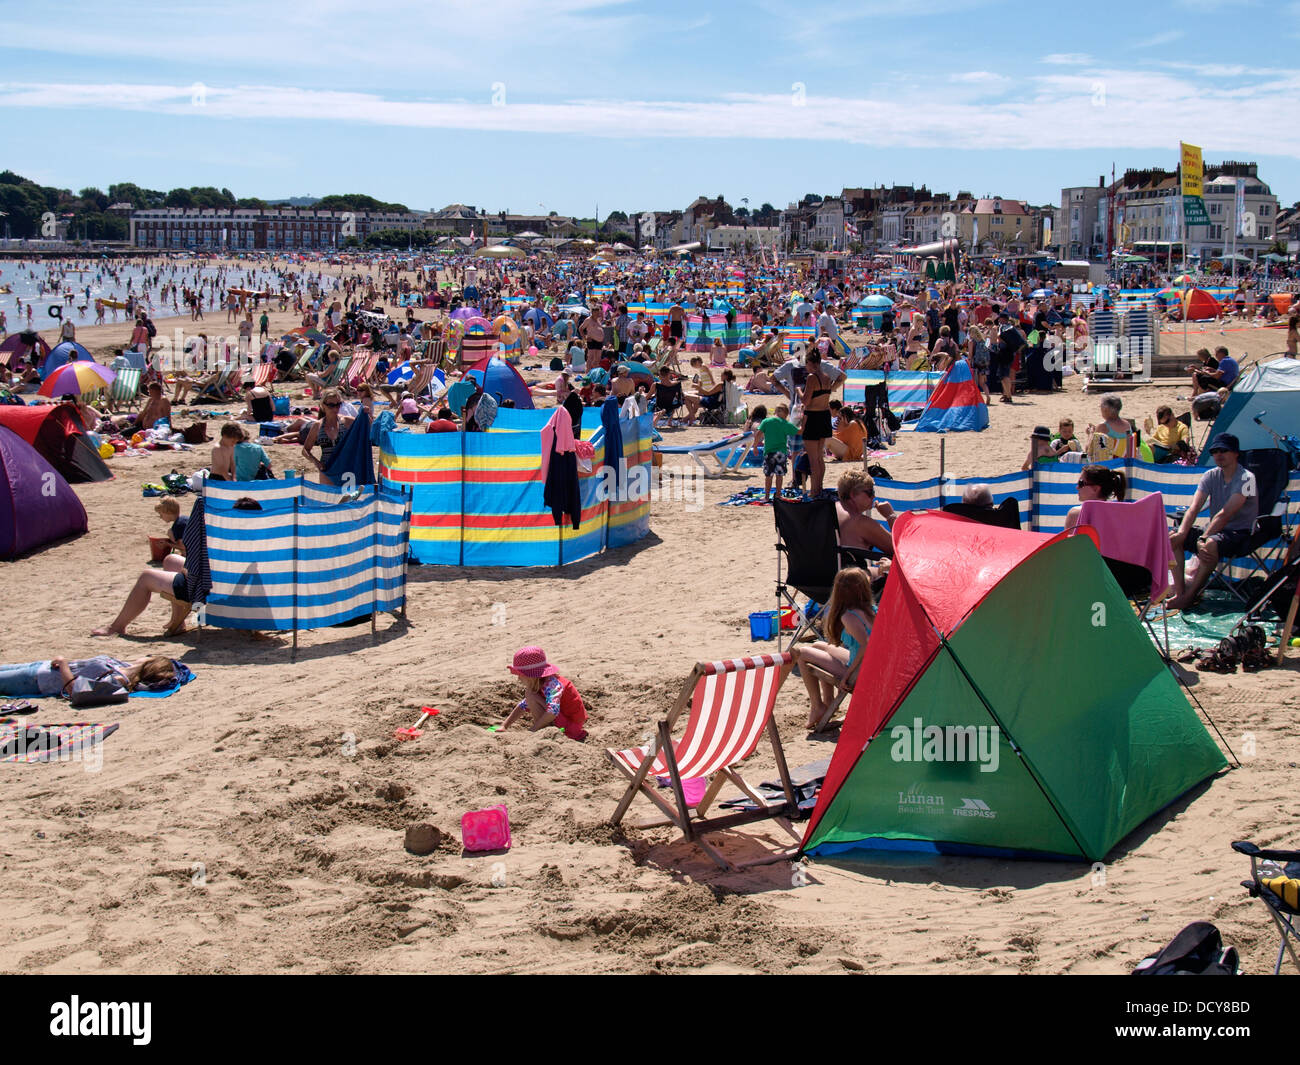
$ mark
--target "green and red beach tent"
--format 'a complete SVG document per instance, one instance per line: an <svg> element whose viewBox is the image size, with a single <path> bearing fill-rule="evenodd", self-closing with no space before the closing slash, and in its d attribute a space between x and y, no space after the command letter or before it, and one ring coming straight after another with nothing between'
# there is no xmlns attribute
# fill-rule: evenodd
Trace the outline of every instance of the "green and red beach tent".
<svg viewBox="0 0 1300 1065"><path fill-rule="evenodd" d="M895 559L836 750L804 838L803 851L817 855L857 847L1099 860L1141 823L1227 764L1150 641L1099 553L1091 530L1056 536L990 527L943 513L902 514L894 528Z"/></svg>

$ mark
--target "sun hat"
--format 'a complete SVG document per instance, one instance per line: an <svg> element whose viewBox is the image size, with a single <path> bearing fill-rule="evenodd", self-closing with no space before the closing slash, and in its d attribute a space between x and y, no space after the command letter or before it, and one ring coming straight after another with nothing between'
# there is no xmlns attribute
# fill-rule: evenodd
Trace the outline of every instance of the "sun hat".
<svg viewBox="0 0 1300 1065"><path fill-rule="evenodd" d="M1051 440L1051 435L1050 430L1045 426L1036 426L1031 433L1031 439L1038 439Z"/></svg>
<svg viewBox="0 0 1300 1065"><path fill-rule="evenodd" d="M526 646L519 649L514 655L513 664L508 667L510 671L516 675L533 678L543 678L558 674L558 669L549 663L543 649L536 646Z"/></svg>
<svg viewBox="0 0 1300 1065"><path fill-rule="evenodd" d="M1212 453L1216 451L1230 451L1236 453L1240 453L1240 447L1238 438L1234 434L1226 433L1220 433L1214 437L1210 444L1208 451Z"/></svg>

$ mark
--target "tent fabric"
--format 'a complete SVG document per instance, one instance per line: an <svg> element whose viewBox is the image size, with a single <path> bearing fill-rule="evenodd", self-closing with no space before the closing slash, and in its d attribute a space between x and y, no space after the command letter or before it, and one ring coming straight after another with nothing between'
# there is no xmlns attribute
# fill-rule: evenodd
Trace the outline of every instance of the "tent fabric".
<svg viewBox="0 0 1300 1065"><path fill-rule="evenodd" d="M30 444L71 483L97 482L112 479L112 473L86 438L80 418L70 405L61 403L18 406L0 405L0 424L12 430Z"/></svg>
<svg viewBox="0 0 1300 1065"><path fill-rule="evenodd" d="M93 357L87 349L74 341L64 341L51 349L40 366L39 375L43 381L51 375L55 370L71 361L74 357L81 360L94 361Z"/></svg>
<svg viewBox="0 0 1300 1065"><path fill-rule="evenodd" d="M64 477L28 443L10 429L0 426L0 558L12 558L59 539L84 534L88 528L87 516L83 505Z"/></svg>
<svg viewBox="0 0 1300 1065"><path fill-rule="evenodd" d="M877 682L857 687L803 845L810 854L860 845L1100 860L1133 828L1227 764L1147 638L1097 550L1091 530L1055 537L985 526L938 514L905 514L895 524L896 561L861 668ZM950 748L927 750L937 726Z"/></svg>
<svg viewBox="0 0 1300 1065"><path fill-rule="evenodd" d="M1220 311L1220 305L1213 295L1202 289L1192 288L1182 294L1183 315L1186 321L1202 321L1216 319Z"/></svg>
<svg viewBox="0 0 1300 1065"><path fill-rule="evenodd" d="M1300 436L1300 361L1288 358L1279 358L1254 366L1234 388L1210 431L1210 439L1222 432L1236 434L1243 450L1276 447L1276 442L1270 433L1252 420L1257 417L1279 434Z"/></svg>
<svg viewBox="0 0 1300 1065"><path fill-rule="evenodd" d="M516 369L503 359L494 356L476 364L467 372L466 376L475 378L480 384L485 392L502 400L512 401L516 409L530 410L534 408L533 397L526 383Z"/></svg>
<svg viewBox="0 0 1300 1065"><path fill-rule="evenodd" d="M989 426L988 408L976 384L971 368L965 359L958 359L950 369L946 371L930 396L923 413L915 427L916 432L981 431Z"/></svg>
<svg viewBox="0 0 1300 1065"><path fill-rule="evenodd" d="M606 443L602 437L596 444L591 473L578 475L582 509L578 531L556 526L549 510L543 506L543 483L540 477L542 428L555 412L505 410L505 423L486 433L430 434L395 432L387 435L380 454L380 479L384 486L412 493L410 555L422 563L469 566L526 566L565 565L638 540L648 534L650 506L651 415L620 422L625 473L620 492L603 471ZM599 410L584 411L584 440L601 427Z"/></svg>

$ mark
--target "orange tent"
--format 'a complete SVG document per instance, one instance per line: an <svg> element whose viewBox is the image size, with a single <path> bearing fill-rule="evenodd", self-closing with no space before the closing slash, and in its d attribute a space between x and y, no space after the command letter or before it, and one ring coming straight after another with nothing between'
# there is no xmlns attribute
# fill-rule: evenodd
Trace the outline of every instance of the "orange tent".
<svg viewBox="0 0 1300 1065"><path fill-rule="evenodd" d="M1218 301L1208 292L1202 289L1190 289L1182 294L1183 316L1186 321L1195 321L1212 320L1218 316L1220 309Z"/></svg>
<svg viewBox="0 0 1300 1065"><path fill-rule="evenodd" d="M1270 298L1279 315L1285 313L1296 298L1295 294L1278 292L1272 294Z"/></svg>

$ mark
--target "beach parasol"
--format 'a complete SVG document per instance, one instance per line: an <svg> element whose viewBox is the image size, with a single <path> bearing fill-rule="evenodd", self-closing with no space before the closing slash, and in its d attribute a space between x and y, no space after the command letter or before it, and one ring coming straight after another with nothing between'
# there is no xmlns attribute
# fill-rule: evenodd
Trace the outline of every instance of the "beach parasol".
<svg viewBox="0 0 1300 1065"><path fill-rule="evenodd" d="M40 387L39 393L46 396L70 394L80 394L104 388L113 381L116 375L112 370L95 362L79 360L61 365L51 373Z"/></svg>
<svg viewBox="0 0 1300 1065"><path fill-rule="evenodd" d="M461 307L452 311L449 317L454 320L459 319L468 319L477 317L481 317L482 313L480 309L476 307Z"/></svg>
<svg viewBox="0 0 1300 1065"><path fill-rule="evenodd" d="M519 259L526 258L526 253L523 249L506 245L494 245L480 250L477 254L481 257L496 259Z"/></svg>
<svg viewBox="0 0 1300 1065"><path fill-rule="evenodd" d="M1031 292L1031 298L1038 299L1045 298L1049 298L1052 296L1052 292L1044 288L1040 288Z"/></svg>
<svg viewBox="0 0 1300 1065"><path fill-rule="evenodd" d="M393 369L389 372L386 379L388 384L392 385L408 381L414 377L414 369L408 361Z"/></svg>

